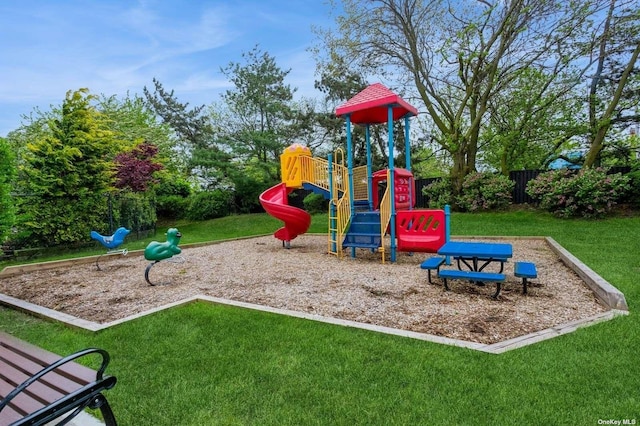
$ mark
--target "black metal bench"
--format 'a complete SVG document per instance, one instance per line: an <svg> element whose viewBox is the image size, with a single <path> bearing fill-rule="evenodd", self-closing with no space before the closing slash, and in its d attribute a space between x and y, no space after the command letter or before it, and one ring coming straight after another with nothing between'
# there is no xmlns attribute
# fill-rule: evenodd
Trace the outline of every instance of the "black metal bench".
<svg viewBox="0 0 640 426"><path fill-rule="evenodd" d="M64 358L18 339L8 334L0 332L0 418L0 426L35 425L44 425L56 420L60 426L65 424L79 414L86 408L100 409L106 426L117 426L112 410L102 392L115 387L116 377L103 375L110 359L107 352L101 349L91 348L77 352ZM97 372L73 361L79 358L96 354L101 357L101 364Z"/></svg>
<svg viewBox="0 0 640 426"><path fill-rule="evenodd" d="M506 278L504 274L498 273L482 272L459 270L447 269L445 270L439 270L438 275L443 281L445 290L450 290L447 280L450 279L464 279L476 282L496 282L496 291L492 297L497 300L501 290L501 284Z"/></svg>

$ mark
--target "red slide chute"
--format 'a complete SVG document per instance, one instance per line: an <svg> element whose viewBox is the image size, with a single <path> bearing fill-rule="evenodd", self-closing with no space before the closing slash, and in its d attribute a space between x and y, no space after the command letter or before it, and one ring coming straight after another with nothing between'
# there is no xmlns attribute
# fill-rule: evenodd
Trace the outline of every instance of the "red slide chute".
<svg viewBox="0 0 640 426"><path fill-rule="evenodd" d="M261 205L268 214L284 222L284 226L274 232L274 237L281 240L289 245L290 241L299 235L304 234L309 228L311 221L311 217L309 213L299 208L289 205L287 195L293 190L287 187L283 182L268 189L261 194L259 198Z"/></svg>

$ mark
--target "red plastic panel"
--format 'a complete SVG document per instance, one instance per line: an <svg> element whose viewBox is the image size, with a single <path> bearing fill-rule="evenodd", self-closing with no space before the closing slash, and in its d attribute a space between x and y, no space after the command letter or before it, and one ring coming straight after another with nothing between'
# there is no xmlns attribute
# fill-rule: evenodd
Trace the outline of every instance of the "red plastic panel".
<svg viewBox="0 0 640 426"><path fill-rule="evenodd" d="M423 252L435 253L446 241L446 229L445 214L443 210L404 210L396 212L396 228L397 248L400 251Z"/></svg>

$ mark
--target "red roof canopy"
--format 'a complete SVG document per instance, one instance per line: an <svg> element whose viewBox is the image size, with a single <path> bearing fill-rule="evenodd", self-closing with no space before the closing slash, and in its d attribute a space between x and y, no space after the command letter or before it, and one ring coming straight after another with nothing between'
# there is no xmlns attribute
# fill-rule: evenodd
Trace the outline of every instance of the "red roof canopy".
<svg viewBox="0 0 640 426"><path fill-rule="evenodd" d="M343 104L336 108L336 116L343 116L350 114L351 122L357 124L373 124L386 123L388 120L388 107L392 105L393 113L393 120L395 121L407 115L417 115L417 109L409 104L396 94L380 83L377 83L369 86Z"/></svg>

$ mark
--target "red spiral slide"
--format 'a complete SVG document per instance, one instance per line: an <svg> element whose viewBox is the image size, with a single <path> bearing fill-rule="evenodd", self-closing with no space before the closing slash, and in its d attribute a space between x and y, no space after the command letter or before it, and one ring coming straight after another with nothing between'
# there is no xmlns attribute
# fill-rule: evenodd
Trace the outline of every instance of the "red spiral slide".
<svg viewBox="0 0 640 426"><path fill-rule="evenodd" d="M308 212L288 204L287 194L293 190L287 187L283 182L268 189L261 194L259 198L261 205L269 215L284 222L283 227L274 232L274 237L281 240L288 245L293 239L299 235L304 234L309 228L311 221L311 217Z"/></svg>

